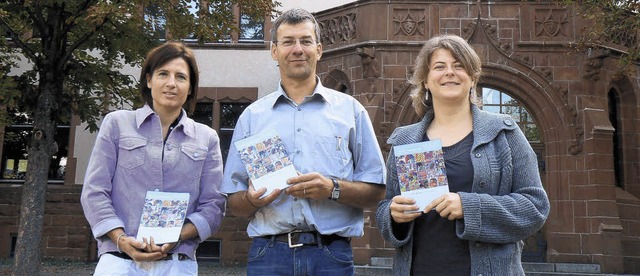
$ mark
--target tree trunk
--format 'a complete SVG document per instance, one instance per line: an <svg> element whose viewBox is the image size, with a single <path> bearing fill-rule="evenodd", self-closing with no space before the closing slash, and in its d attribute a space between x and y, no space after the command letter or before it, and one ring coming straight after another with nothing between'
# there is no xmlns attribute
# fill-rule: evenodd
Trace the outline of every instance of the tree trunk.
<svg viewBox="0 0 640 276"><path fill-rule="evenodd" d="M34 124L31 141L28 150L28 165L23 189L19 227L12 275L39 275L41 259L41 241L46 193L48 178L48 172L52 156L56 151L57 146L54 139L55 127L55 119L51 118L56 105L54 97L55 83L41 83L39 87L39 96L34 118Z"/></svg>

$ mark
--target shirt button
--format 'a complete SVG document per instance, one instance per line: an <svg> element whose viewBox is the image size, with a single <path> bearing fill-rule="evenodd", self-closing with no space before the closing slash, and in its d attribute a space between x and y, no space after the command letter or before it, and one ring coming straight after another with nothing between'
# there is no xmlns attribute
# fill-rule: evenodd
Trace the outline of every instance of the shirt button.
<svg viewBox="0 0 640 276"><path fill-rule="evenodd" d="M482 156L481 153L476 153L475 156L476 158L480 158Z"/></svg>
<svg viewBox="0 0 640 276"><path fill-rule="evenodd" d="M298 148L295 152L297 153L295 154L299 154L301 152Z"/></svg>
<svg viewBox="0 0 640 276"><path fill-rule="evenodd" d="M508 119L505 119L504 122L505 125L510 126L513 124L512 120Z"/></svg>
<svg viewBox="0 0 640 276"><path fill-rule="evenodd" d="M297 132L300 132L301 130L301 128L299 128L298 127Z"/></svg>
<svg viewBox="0 0 640 276"><path fill-rule="evenodd" d="M298 201L298 198L294 198L294 201Z"/></svg>
<svg viewBox="0 0 640 276"><path fill-rule="evenodd" d="M301 108L299 107L296 108L298 109L296 110L301 111Z"/></svg>
<svg viewBox="0 0 640 276"><path fill-rule="evenodd" d="M193 153L193 157L195 158L199 157L199 154L197 153Z"/></svg>

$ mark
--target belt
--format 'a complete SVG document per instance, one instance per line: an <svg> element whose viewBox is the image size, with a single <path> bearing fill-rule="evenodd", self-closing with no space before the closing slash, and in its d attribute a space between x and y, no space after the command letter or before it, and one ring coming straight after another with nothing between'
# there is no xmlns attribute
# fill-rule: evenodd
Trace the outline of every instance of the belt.
<svg viewBox="0 0 640 276"><path fill-rule="evenodd" d="M107 252L105 253L110 254L119 258L130 260L132 260L132 258L127 254L123 252ZM182 261L183 260L188 260L190 259L186 254L182 253L176 253L178 254L178 260ZM168 253L166 257L158 260L161 260L159 261L166 260L172 260L172 258L173 254L177 254L175 253Z"/></svg>
<svg viewBox="0 0 640 276"><path fill-rule="evenodd" d="M340 236L336 234L327 235L323 235L315 231L304 232L299 230L296 230L291 232L282 234L262 236L261 238L273 240L288 243L289 247L292 248L298 247L306 245L316 245L320 244L325 245L329 245L335 241L341 240L345 240L350 243L350 238Z"/></svg>

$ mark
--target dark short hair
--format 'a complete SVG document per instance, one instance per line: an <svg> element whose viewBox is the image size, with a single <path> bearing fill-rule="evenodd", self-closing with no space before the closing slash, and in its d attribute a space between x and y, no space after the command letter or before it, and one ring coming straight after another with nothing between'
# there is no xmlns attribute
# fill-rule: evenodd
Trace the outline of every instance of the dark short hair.
<svg viewBox="0 0 640 276"><path fill-rule="evenodd" d="M153 99L151 94L151 90L147 85L147 75L152 75L155 70L168 62L177 58L181 58L187 63L189 70L190 92L183 107L189 112L191 112L193 108L191 101L196 98L199 80L199 73L197 63L193 51L183 44L184 43L173 41L169 41L149 51L142 67L140 75L140 96L143 102L153 108Z"/></svg>
<svg viewBox="0 0 640 276"><path fill-rule="evenodd" d="M417 56L414 71L410 83L415 87L411 94L413 107L418 115L422 117L428 112L432 112L433 108L433 97L425 98L427 91L423 84L427 79L429 72L429 66L433 53L439 49L444 49L450 51L454 59L462 64L466 72L470 77L473 83L473 91L478 83L481 73L481 60L473 48L462 38L456 35L446 34L431 38L426 42ZM478 105L481 103L476 95L470 95L470 103Z"/></svg>
<svg viewBox="0 0 640 276"><path fill-rule="evenodd" d="M321 43L321 39L320 28L314 16L309 12L301 8L293 8L288 10L283 13L275 20L270 32L271 36L271 40L275 43L277 40L277 31L279 27L283 24L297 24L309 21L313 23L315 31L315 38L317 43Z"/></svg>

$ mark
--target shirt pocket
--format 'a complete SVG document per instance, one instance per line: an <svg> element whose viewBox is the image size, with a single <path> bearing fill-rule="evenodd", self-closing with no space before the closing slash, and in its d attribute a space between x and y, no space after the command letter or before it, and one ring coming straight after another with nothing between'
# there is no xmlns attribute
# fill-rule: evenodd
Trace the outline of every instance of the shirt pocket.
<svg viewBox="0 0 640 276"><path fill-rule="evenodd" d="M206 158L207 154L207 148L193 144L183 144L180 149L180 156L178 160L178 164L176 168L179 173L183 175L187 179L192 180L200 177L202 173L204 162Z"/></svg>
<svg viewBox="0 0 640 276"><path fill-rule="evenodd" d="M122 168L130 170L140 166L145 162L147 140L143 138L135 137L128 137L124 138L121 138L119 142L118 158L117 165Z"/></svg>
<svg viewBox="0 0 640 276"><path fill-rule="evenodd" d="M352 170L348 168L352 162L352 154L348 147L348 140L343 137L337 137L317 136L314 145L314 160L313 162L315 171L326 176L332 176L344 179L348 178L352 172Z"/></svg>

